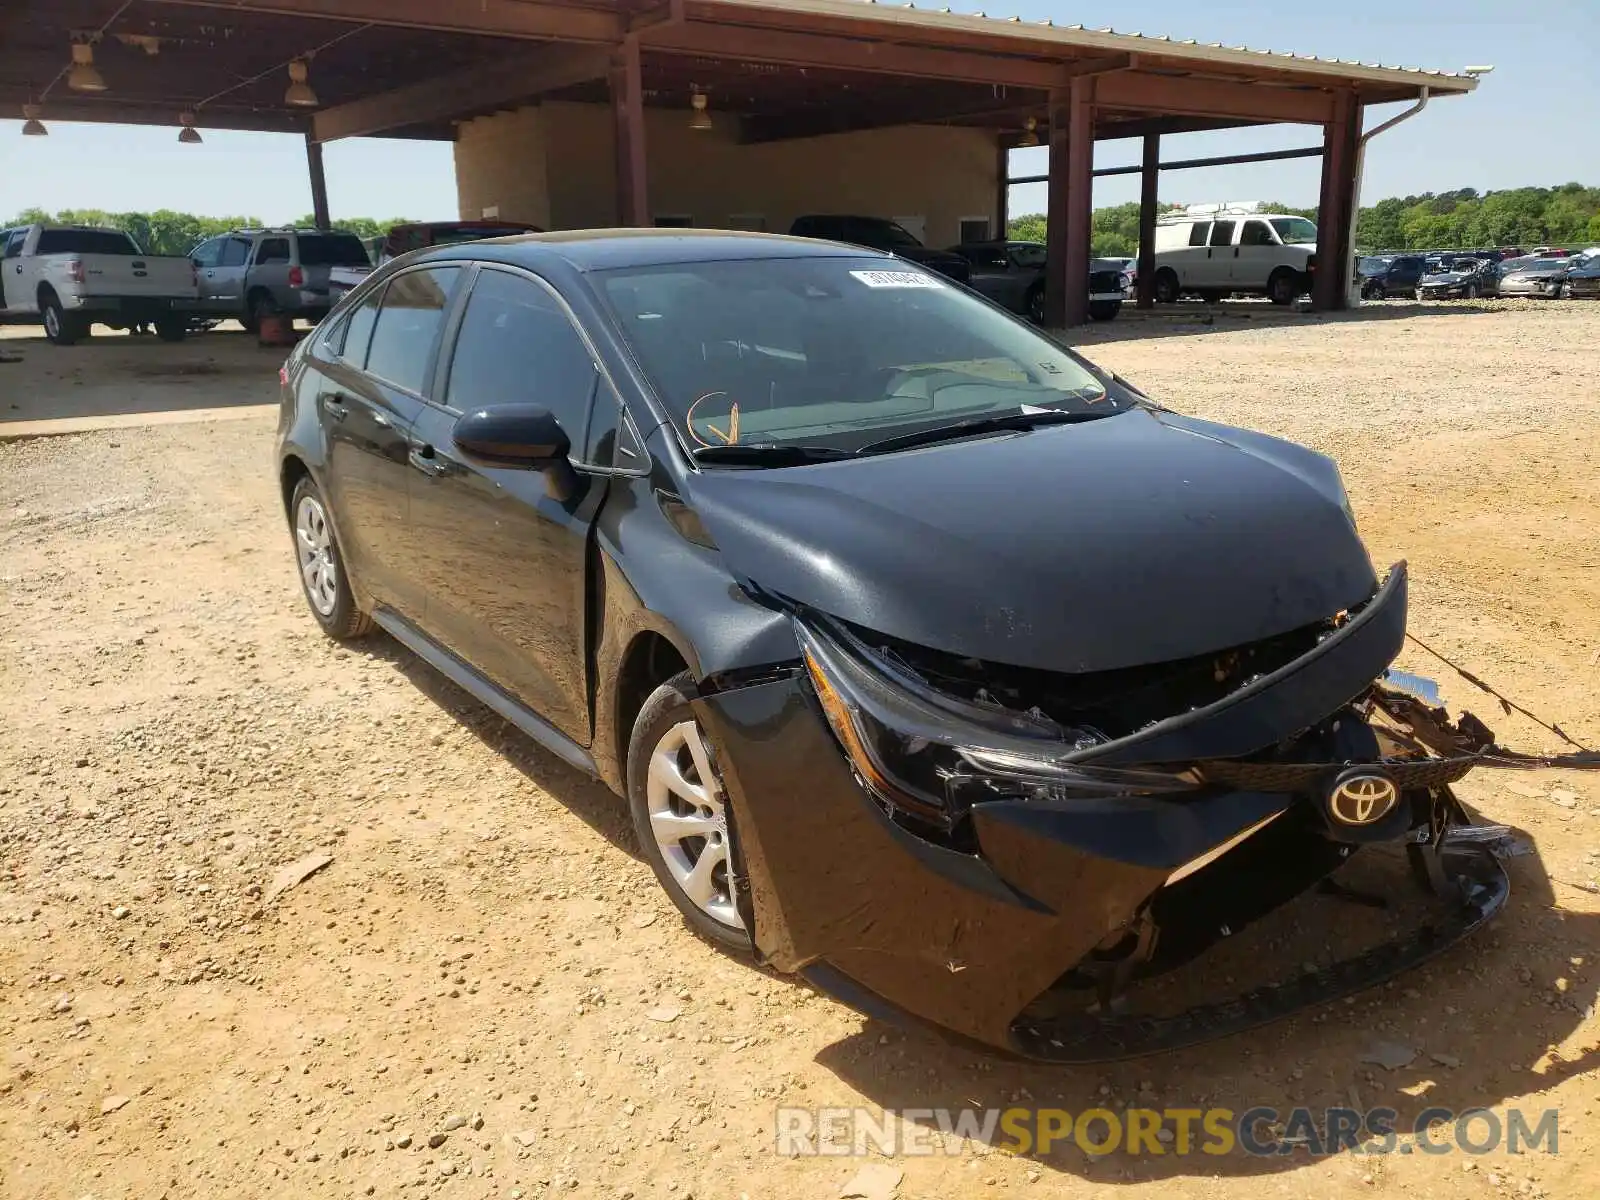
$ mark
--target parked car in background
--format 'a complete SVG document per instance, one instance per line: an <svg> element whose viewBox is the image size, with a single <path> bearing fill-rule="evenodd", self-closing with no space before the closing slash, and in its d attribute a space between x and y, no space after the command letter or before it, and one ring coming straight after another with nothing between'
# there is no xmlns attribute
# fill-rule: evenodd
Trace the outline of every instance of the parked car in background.
<svg viewBox="0 0 1600 1200"><path fill-rule="evenodd" d="M1508 247L1498 250L1502 261L1520 258L1527 256L1527 251L1520 247Z"/></svg>
<svg viewBox="0 0 1600 1200"><path fill-rule="evenodd" d="M1566 274L1564 284L1564 296L1574 299L1600 299L1600 253L1593 253L1573 262Z"/></svg>
<svg viewBox="0 0 1600 1200"><path fill-rule="evenodd" d="M1310 289L1315 266L1316 224L1300 216L1260 212L1254 205L1195 205L1183 213L1164 216L1157 221L1155 259L1155 294L1158 301L1169 304L1185 294L1197 294L1210 302L1234 293L1265 294L1276 304L1286 305Z"/></svg>
<svg viewBox="0 0 1600 1200"><path fill-rule="evenodd" d="M1528 256L1504 263L1499 281L1499 295L1559 299L1571 264L1568 258Z"/></svg>
<svg viewBox="0 0 1600 1200"><path fill-rule="evenodd" d="M1427 274L1417 284L1415 294L1416 300L1476 299L1480 297L1497 295L1500 272L1500 264L1466 254L1446 257L1439 270Z"/></svg>
<svg viewBox="0 0 1600 1200"><path fill-rule="evenodd" d="M1530 257L1549 258L1563 258L1571 256L1573 252L1567 248L1548 246L1540 246L1532 249L1529 253Z"/></svg>
<svg viewBox="0 0 1600 1200"><path fill-rule="evenodd" d="M128 233L112 228L31 224L0 231L0 323L41 324L51 343L68 346L89 335L95 321L119 329L152 323L162 339L176 342L185 336L197 296L196 271L185 257L147 255Z"/></svg>
<svg viewBox="0 0 1600 1200"><path fill-rule="evenodd" d="M806 215L795 219L789 231L791 236L820 239L876 249L921 264L963 283L970 279L970 265L959 255L926 247L920 240L895 221L884 218L853 215Z"/></svg>
<svg viewBox="0 0 1600 1200"><path fill-rule="evenodd" d="M309 616L337 640L378 628L549 752L624 796L642 858L692 930L880 1017L924 1022L1015 1056L1088 1063L1206 1041L1380 984L1484 925L1508 899L1507 874L1448 785L1484 761L1456 747L1479 745L1387 675L1407 632L1407 567L1376 572L1333 460L1279 438L1178 415L1036 330L922 266L856 247L755 234L623 230L482 242L424 250L382 266L284 363L274 470ZM1340 939L1341 958L1291 916L1256 945L1281 951L1259 989L1174 1013L1173 996L1256 964L1226 956L1175 990L1159 979L1324 882L1356 853L1381 856L1346 894L1390 909L1369 945Z"/></svg>
<svg viewBox="0 0 1600 1200"><path fill-rule="evenodd" d="M199 308L212 319L237 318L249 329L256 329L263 314L279 314L318 322L333 304L330 274L335 267L371 267L371 263L362 240L354 234L287 228L279 229L242 229L205 240L190 251L199 277Z"/></svg>
<svg viewBox="0 0 1600 1200"><path fill-rule="evenodd" d="M1412 295L1425 275L1426 265L1424 256L1403 254L1392 256L1375 256L1361 259L1357 267L1360 284L1360 294L1363 299L1380 300L1393 295Z"/></svg>
<svg viewBox="0 0 1600 1200"><path fill-rule="evenodd" d="M373 268L403 254L417 249L496 237L542 232L540 227L528 223L496 220L459 220L450 221L406 223L393 226L386 234L372 242L364 241L371 259L371 263L335 266L329 274L330 293L334 302L360 283Z"/></svg>
<svg viewBox="0 0 1600 1200"><path fill-rule="evenodd" d="M988 241L954 246L948 251L970 263L969 286L1013 312L1026 316L1039 325L1044 322L1046 246L1042 243L1027 241ZM1091 260L1088 284L1090 294L1089 313L1093 320L1109 320L1115 318L1132 285L1132 279L1121 267L1118 259Z"/></svg>

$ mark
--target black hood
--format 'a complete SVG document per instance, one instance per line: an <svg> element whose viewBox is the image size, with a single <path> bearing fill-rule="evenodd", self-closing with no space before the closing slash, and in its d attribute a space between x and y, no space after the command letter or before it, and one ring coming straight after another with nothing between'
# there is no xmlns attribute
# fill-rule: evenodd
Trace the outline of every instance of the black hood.
<svg viewBox="0 0 1600 1200"><path fill-rule="evenodd" d="M960 256L949 252L926 247L894 247L890 252L904 259L922 265L963 282L970 278L971 264Z"/></svg>
<svg viewBox="0 0 1600 1200"><path fill-rule="evenodd" d="M1287 632L1359 604L1377 587L1370 561L1348 515L1337 471L1325 457L1274 438L1137 408L1085 424L1052 427L860 459L774 470L707 470L691 477L685 498L700 516L734 574L761 589L906 642L994 662L1069 672L1097 671L1191 657Z"/></svg>

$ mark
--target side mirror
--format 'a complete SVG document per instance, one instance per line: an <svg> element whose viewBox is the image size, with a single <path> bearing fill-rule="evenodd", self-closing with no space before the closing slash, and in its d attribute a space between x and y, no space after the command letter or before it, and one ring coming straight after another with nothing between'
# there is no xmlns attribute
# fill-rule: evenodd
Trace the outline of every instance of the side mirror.
<svg viewBox="0 0 1600 1200"><path fill-rule="evenodd" d="M453 428L453 440L464 455L483 463L502 467L541 470L560 462L567 462L570 449L569 439L548 409L534 404L508 404L473 410L460 417Z"/></svg>
<svg viewBox="0 0 1600 1200"><path fill-rule="evenodd" d="M547 495L564 504L581 492L579 476L569 461L570 440L550 411L539 405L522 403L492 406L467 412L456 421L452 434L455 444L465 457L485 465L544 472Z"/></svg>

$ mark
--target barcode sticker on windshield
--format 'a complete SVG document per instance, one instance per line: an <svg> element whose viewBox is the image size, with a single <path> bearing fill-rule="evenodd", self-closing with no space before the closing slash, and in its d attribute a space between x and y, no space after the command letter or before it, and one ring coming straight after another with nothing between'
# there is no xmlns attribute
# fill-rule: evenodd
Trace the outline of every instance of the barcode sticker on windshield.
<svg viewBox="0 0 1600 1200"><path fill-rule="evenodd" d="M920 272L856 270L849 273L854 277L870 287L877 288L938 288L942 286L934 277Z"/></svg>

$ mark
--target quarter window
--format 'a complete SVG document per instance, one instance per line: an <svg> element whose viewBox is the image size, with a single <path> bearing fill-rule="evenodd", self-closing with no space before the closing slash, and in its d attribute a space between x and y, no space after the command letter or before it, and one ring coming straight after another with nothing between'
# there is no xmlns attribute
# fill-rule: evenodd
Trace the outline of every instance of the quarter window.
<svg viewBox="0 0 1600 1200"><path fill-rule="evenodd" d="M425 392L428 370L460 268L446 267L406 272L393 278L385 291L373 330L365 370L385 381L417 394ZM357 333L353 318L351 334Z"/></svg>
<svg viewBox="0 0 1600 1200"><path fill-rule="evenodd" d="M576 452L583 452L587 416L598 373L587 346L556 299L544 287L508 272L486 269L480 274L470 295L454 349L446 397L448 406L462 411L495 404L532 403L550 410L566 433Z"/></svg>
<svg viewBox="0 0 1600 1200"><path fill-rule="evenodd" d="M345 362L357 368L364 368L373 329L375 324L382 292L381 288L374 292L352 312L344 324L341 335L340 356Z"/></svg>

